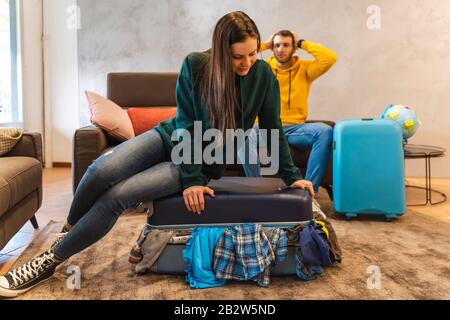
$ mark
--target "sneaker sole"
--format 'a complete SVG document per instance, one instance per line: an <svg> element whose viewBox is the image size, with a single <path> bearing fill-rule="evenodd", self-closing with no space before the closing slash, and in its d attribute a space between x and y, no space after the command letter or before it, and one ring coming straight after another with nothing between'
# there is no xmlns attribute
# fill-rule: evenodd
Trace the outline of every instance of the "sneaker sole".
<svg viewBox="0 0 450 320"><path fill-rule="evenodd" d="M26 289L20 290L12 290L1 287L0 288L0 297L7 298L14 298L19 296L31 290L37 286L38 286L51 279L53 277L48 277L50 278L45 279L34 285Z"/></svg>

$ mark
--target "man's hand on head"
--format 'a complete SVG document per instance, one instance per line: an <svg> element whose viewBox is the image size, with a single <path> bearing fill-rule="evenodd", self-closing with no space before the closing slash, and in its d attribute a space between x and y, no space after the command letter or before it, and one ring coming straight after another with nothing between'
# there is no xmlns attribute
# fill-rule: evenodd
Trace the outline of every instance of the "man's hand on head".
<svg viewBox="0 0 450 320"><path fill-rule="evenodd" d="M297 45L300 40L300 37L298 33L296 32L290 31L293 33L294 37L294 41L296 50L299 49Z"/></svg>
<svg viewBox="0 0 450 320"><path fill-rule="evenodd" d="M274 34L272 34L268 40L264 42L265 46L267 50L273 50L273 46Z"/></svg>

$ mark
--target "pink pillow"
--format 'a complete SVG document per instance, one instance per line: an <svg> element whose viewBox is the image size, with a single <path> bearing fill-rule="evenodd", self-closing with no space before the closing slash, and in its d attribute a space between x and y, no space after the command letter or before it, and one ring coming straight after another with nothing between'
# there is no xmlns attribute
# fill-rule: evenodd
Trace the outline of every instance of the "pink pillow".
<svg viewBox="0 0 450 320"><path fill-rule="evenodd" d="M91 123L96 126L106 131L107 133L120 140L125 141L135 137L133 126L126 110L123 109L113 102L93 92L85 91L89 103L89 107L91 114Z"/></svg>

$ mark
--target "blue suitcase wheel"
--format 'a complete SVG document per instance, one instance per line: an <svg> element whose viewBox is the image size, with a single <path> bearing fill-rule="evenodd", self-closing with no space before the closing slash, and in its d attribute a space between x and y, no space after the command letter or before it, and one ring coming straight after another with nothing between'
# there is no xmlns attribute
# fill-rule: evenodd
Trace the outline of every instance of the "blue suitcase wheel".
<svg viewBox="0 0 450 320"><path fill-rule="evenodd" d="M355 213L346 213L345 216L347 220L350 220L357 217L357 214Z"/></svg>
<svg viewBox="0 0 450 320"><path fill-rule="evenodd" d="M393 221L397 219L397 215L395 214L391 215L386 215L386 220L389 222Z"/></svg>

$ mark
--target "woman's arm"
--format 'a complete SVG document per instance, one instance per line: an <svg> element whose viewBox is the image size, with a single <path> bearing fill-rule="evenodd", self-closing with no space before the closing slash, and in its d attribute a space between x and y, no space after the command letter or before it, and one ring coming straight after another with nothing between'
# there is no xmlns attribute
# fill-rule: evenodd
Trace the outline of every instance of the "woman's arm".
<svg viewBox="0 0 450 320"><path fill-rule="evenodd" d="M189 59L189 56L183 64L178 80L176 90L176 100L177 106L176 125L180 144L183 140L182 132L191 136L190 151L191 155L189 163L181 163L181 177L183 189L193 186L205 186L207 183L207 179L202 172L202 163L195 163L194 159L195 152L203 154L202 145L195 144L194 133L194 121L202 121L201 117L197 115L194 108L195 104L193 97L192 77Z"/></svg>
<svg viewBox="0 0 450 320"><path fill-rule="evenodd" d="M195 102L193 99L193 92L191 67L188 56L184 63L178 79L176 90L177 111L176 120L177 130L187 130L191 138L190 148L191 154L190 163L182 163L180 167L184 201L188 210L200 214L204 209L204 193L207 193L214 198L214 191L206 186L208 182L207 177L202 173L203 163L195 163L195 152L199 153L203 155L202 145L195 144L194 133L194 121L202 121L200 116L195 113ZM180 136L180 142L183 140ZM204 162L201 156L201 162Z"/></svg>

